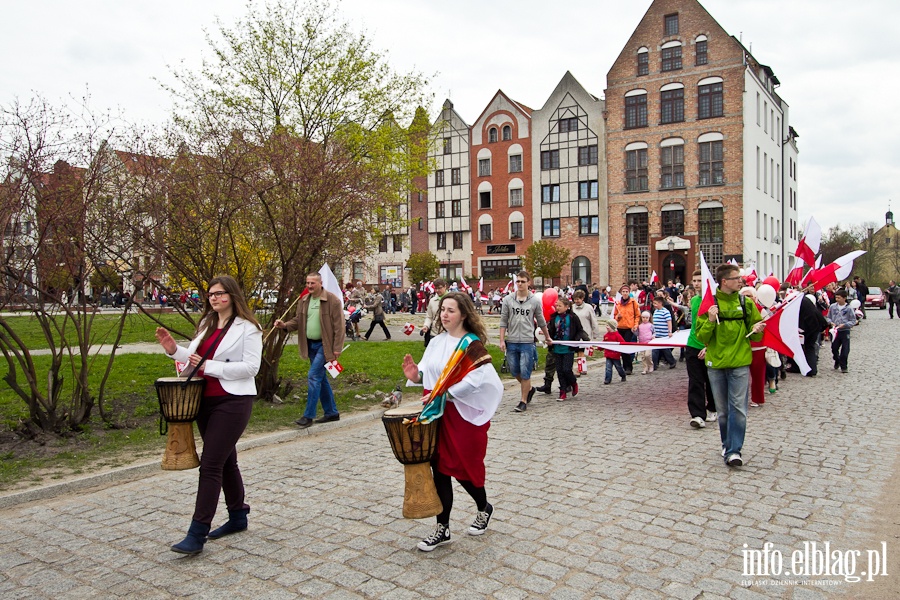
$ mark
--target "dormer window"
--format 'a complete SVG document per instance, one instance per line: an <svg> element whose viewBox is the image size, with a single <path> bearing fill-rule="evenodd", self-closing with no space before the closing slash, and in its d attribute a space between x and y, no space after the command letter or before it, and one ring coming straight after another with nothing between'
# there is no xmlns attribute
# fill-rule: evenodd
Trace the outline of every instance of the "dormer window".
<svg viewBox="0 0 900 600"><path fill-rule="evenodd" d="M663 45L661 53L662 57L662 61L661 70L664 72L682 69L682 47L680 42L670 42Z"/></svg>
<svg viewBox="0 0 900 600"><path fill-rule="evenodd" d="M638 50L637 57L637 76L649 75L649 50L645 47L643 47Z"/></svg>
<svg viewBox="0 0 900 600"><path fill-rule="evenodd" d="M512 138L511 133L511 128L509 125L505 125L502 129L502 139L505 141L511 141Z"/></svg>
<svg viewBox="0 0 900 600"><path fill-rule="evenodd" d="M707 38L703 35L699 35L695 41L695 65L699 66L708 64Z"/></svg>

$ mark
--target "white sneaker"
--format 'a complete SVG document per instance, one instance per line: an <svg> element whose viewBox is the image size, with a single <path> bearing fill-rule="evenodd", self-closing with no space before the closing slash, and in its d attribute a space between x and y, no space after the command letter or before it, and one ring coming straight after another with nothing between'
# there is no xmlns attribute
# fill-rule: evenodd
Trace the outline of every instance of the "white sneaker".
<svg viewBox="0 0 900 600"><path fill-rule="evenodd" d="M718 421L718 417L717 412L715 412L707 411L707 415L706 420L708 422Z"/></svg>
<svg viewBox="0 0 900 600"><path fill-rule="evenodd" d="M695 417L690 420L690 426L697 429L706 427L705 421L700 417Z"/></svg>
<svg viewBox="0 0 900 600"><path fill-rule="evenodd" d="M740 454L734 453L729 455L726 459L726 464L730 467L735 467L742 466L743 462Z"/></svg>
<svg viewBox="0 0 900 600"><path fill-rule="evenodd" d="M481 535L485 532L491 519L494 508L489 502L486 507L485 511L481 512L477 512L475 520L469 528L467 532L470 535L476 536Z"/></svg>
<svg viewBox="0 0 900 600"><path fill-rule="evenodd" d="M749 404L750 407L759 407L760 405L761 404L751 401Z"/></svg>

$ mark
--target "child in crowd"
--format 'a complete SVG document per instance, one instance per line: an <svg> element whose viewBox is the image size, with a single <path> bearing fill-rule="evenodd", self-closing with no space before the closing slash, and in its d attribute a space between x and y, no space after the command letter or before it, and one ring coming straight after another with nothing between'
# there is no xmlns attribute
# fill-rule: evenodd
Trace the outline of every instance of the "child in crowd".
<svg viewBox="0 0 900 600"><path fill-rule="evenodd" d="M672 314L665 306L665 301L663 297L658 296L653 298L653 322L654 338L666 338L671 337L673 330L673 325ZM677 366L677 362L674 358L671 348L661 348L652 350L653 368L657 369L659 365L659 361L660 357L664 358L671 370Z"/></svg>
<svg viewBox="0 0 900 600"><path fill-rule="evenodd" d="M651 321L651 313L644 310L641 314L641 321L638 327L638 342L644 344L649 342L654 338L653 329L653 325ZM652 373L654 369L652 358L652 351L646 350L641 353L642 357L643 369L642 374Z"/></svg>
<svg viewBox="0 0 900 600"><path fill-rule="evenodd" d="M547 327L552 341L575 341L580 340L583 329L581 321L570 309L570 301L561 294L555 304L556 313L550 319ZM571 395L575 396L578 392L577 379L573 372L574 358L574 347L560 344L552 344L550 351L556 355L556 366L560 387L559 402L567 399L567 389L571 387Z"/></svg>
<svg viewBox="0 0 900 600"><path fill-rule="evenodd" d="M626 381L626 374L621 359L622 353L605 348L604 353L606 361L604 384L611 384L612 372L614 366L621 379L622 383ZM616 320L604 321L606 326L607 332L602 339L607 342L616 342L625 343L624 338L617 331L618 324Z"/></svg>
<svg viewBox="0 0 900 600"><path fill-rule="evenodd" d="M830 305L826 319L829 325L835 329L834 338L831 345L835 371L839 368L843 374L848 373L848 360L850 348L850 329L857 324L857 319L854 311L847 302L847 292L841 288L834 293L836 302Z"/></svg>

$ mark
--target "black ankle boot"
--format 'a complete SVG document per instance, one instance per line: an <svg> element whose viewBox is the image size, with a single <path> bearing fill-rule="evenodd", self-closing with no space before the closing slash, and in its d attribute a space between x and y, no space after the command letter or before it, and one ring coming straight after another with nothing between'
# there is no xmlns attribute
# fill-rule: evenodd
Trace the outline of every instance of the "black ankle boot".
<svg viewBox="0 0 900 600"><path fill-rule="evenodd" d="M196 521L192 521L185 539L171 547L172 551L180 554L195 555L201 553L210 529L210 525L201 523Z"/></svg>
<svg viewBox="0 0 900 600"><path fill-rule="evenodd" d="M546 394L550 394L551 390L552 382L545 382L544 385L534 388L537 391Z"/></svg>
<svg viewBox="0 0 900 600"><path fill-rule="evenodd" d="M227 522L218 528L208 533L209 539L217 539L223 536L243 531L248 528L248 520L247 516L250 510L250 508L237 510L228 510L229 518Z"/></svg>

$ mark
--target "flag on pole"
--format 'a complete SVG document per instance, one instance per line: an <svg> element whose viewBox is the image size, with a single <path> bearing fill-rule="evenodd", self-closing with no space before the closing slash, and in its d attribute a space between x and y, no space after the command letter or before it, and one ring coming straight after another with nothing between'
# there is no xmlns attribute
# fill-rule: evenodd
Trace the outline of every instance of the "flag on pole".
<svg viewBox="0 0 900 600"><path fill-rule="evenodd" d="M821 228L812 216L811 216L804 230L804 234L798 243L797 249L794 256L800 257L806 264L812 266L815 262L815 255L819 252L821 239Z"/></svg>
<svg viewBox="0 0 900 600"><path fill-rule="evenodd" d="M835 283L848 277L852 271L853 261L857 258L865 254L865 251L857 250L844 255L820 269L816 269L810 280L814 287L814 291L818 291L831 283Z"/></svg>
<svg viewBox="0 0 900 600"><path fill-rule="evenodd" d="M511 280L506 286L504 289L504 293L506 294L511 293L516 289L515 286L515 275L513 275Z"/></svg>
<svg viewBox="0 0 900 600"><path fill-rule="evenodd" d="M763 331L763 337L762 341L765 346L771 348L784 355L791 357L798 367L803 375L807 374L811 369L806 360L800 340L799 331L799 312L800 306L805 296L801 293L793 293L766 321L766 327Z"/></svg>
<svg viewBox="0 0 900 600"><path fill-rule="evenodd" d="M660 279L658 275L654 269L652 272L650 283L651 282L652 285L653 283L658 284L660 283Z"/></svg>
<svg viewBox="0 0 900 600"><path fill-rule="evenodd" d="M483 292L483 275L479 280L478 286L478 290L479 292Z"/></svg>
<svg viewBox="0 0 900 600"><path fill-rule="evenodd" d="M711 307L715 304L715 294L717 290L717 284L709 269L702 252L700 252L700 259L702 283L701 288L701 301L698 312L698 316L706 314Z"/></svg>
<svg viewBox="0 0 900 600"><path fill-rule="evenodd" d="M460 273L460 288L465 291L467 292L471 291L471 288L466 281L462 273Z"/></svg>
<svg viewBox="0 0 900 600"><path fill-rule="evenodd" d="M335 295L340 300L343 296L340 286L335 276L329 266L326 262L320 269L318 272L321 276L323 287L325 290Z"/></svg>
<svg viewBox="0 0 900 600"><path fill-rule="evenodd" d="M803 277L803 269L804 263L803 259L799 257L795 257L794 265L785 280L785 281L793 286L797 286L801 281Z"/></svg>

